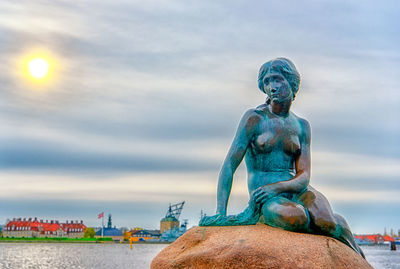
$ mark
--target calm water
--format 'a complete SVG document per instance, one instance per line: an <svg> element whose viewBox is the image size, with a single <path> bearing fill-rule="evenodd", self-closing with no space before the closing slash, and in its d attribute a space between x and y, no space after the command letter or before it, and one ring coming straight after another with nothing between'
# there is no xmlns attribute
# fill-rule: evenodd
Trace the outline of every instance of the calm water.
<svg viewBox="0 0 400 269"><path fill-rule="evenodd" d="M397 247L397 251L390 251L390 247L389 245L385 245L383 246L363 246L362 248L366 257L368 261L374 268L378 269L385 268L396 269L400 269L400 247L398 244Z"/></svg>
<svg viewBox="0 0 400 269"><path fill-rule="evenodd" d="M56 244L34 243L0 243L0 268L20 269L33 268L47 269L60 268L87 269L85 268L107 269L112 268L119 269L132 268L136 269L149 268L151 261L166 245L164 244L142 244L133 246L133 250L130 249L128 244ZM369 262L377 269L383 268L400 269L400 250L396 251L390 251L388 246L367 246L363 248Z"/></svg>
<svg viewBox="0 0 400 269"><path fill-rule="evenodd" d="M121 269L130 268L134 269L149 268L152 260L167 244L141 244L133 245L133 250L130 250L129 244L79 244L41 243L0 243L0 269L31 269L35 268L46 269L69 268L78 269L87 269L91 268L102 269Z"/></svg>

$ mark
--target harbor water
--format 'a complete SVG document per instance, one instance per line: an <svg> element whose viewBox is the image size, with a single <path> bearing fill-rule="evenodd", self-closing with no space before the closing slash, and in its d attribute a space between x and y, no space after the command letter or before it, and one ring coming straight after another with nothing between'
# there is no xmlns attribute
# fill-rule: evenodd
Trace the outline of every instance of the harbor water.
<svg viewBox="0 0 400 269"><path fill-rule="evenodd" d="M167 245L163 244L134 244L132 251L128 244L91 244L45 243L0 243L0 269L48 269L60 268L87 269L91 268L102 269L107 269L112 268L119 269L132 268L136 269L149 268L152 259ZM370 264L377 269L385 268L392 269L400 269L400 250L396 251L390 251L390 247L386 245L384 246L364 246L362 247Z"/></svg>
<svg viewBox="0 0 400 269"><path fill-rule="evenodd" d="M361 247L363 250L366 257L368 261L374 268L378 269L382 269L386 268L391 269L400 269L400 250L398 245L397 251L391 251L389 245L378 245L376 246L363 246Z"/></svg>

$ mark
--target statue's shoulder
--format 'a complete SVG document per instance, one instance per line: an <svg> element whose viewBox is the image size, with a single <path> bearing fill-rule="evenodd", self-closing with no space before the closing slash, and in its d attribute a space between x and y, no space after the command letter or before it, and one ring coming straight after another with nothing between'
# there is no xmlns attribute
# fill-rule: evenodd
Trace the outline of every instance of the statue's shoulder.
<svg viewBox="0 0 400 269"><path fill-rule="evenodd" d="M306 119L302 118L291 112L292 115L296 120L299 124L301 128L302 132L305 137L309 137L311 134L311 128L310 124Z"/></svg>
<svg viewBox="0 0 400 269"><path fill-rule="evenodd" d="M252 127L256 127L258 124L263 118L263 112L258 109L258 107L256 108L251 108L246 111L242 118L241 123L242 121L242 126Z"/></svg>
<svg viewBox="0 0 400 269"><path fill-rule="evenodd" d="M264 103L260 105L253 109L255 113L259 114L260 115L265 115L268 111L268 104Z"/></svg>
<svg viewBox="0 0 400 269"><path fill-rule="evenodd" d="M246 113L248 119L252 119L252 121L258 121L258 122L262 120L268 120L268 117L265 116L269 113L268 104L264 103L254 108L249 109Z"/></svg>
<svg viewBox="0 0 400 269"><path fill-rule="evenodd" d="M266 104L262 104L258 106L257 107L248 109L245 113L244 116L245 118L254 117L259 117L265 115L267 107L267 105Z"/></svg>

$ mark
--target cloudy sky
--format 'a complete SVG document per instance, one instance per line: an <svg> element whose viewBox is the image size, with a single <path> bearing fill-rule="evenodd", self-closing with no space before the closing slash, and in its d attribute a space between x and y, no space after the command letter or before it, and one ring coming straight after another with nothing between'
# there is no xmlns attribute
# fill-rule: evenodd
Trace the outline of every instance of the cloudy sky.
<svg viewBox="0 0 400 269"><path fill-rule="evenodd" d="M292 59L302 76L302 84L292 108L296 114L309 120L312 127L312 175L311 184L326 195L335 211L345 216L355 233L383 232L384 227L400 230L400 121L400 21L400 3L395 0L382 3L375 1L279 1L79 1L1 1L0 9L0 224L13 217L35 217L60 220L81 219L89 226L98 226L97 213L112 213L115 226L157 228L170 203L187 201L180 219L189 219L189 225L197 225L201 210L211 215L215 210L217 176L241 115L248 109L264 102L265 97L257 88L258 69L265 61L282 56ZM23 74L22 59L39 52L52 60L51 73L46 83L34 83ZM237 214L245 207L248 199L245 168L243 164L236 173L228 212Z"/></svg>

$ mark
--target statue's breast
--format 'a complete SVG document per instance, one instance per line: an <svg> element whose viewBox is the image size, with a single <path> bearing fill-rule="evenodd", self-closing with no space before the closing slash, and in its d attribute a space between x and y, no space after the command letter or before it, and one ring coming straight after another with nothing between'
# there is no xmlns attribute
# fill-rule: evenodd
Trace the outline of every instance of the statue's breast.
<svg viewBox="0 0 400 269"><path fill-rule="evenodd" d="M301 147L299 137L300 133L300 129L294 124L288 124L284 122L278 122L270 121L260 127L260 132L254 137L252 145L253 149L257 152L262 153L269 153L273 151L285 153L289 155L296 155L300 153Z"/></svg>
<svg viewBox="0 0 400 269"><path fill-rule="evenodd" d="M286 136L284 140L284 151L289 154L293 155L297 155L300 154L300 150L301 148L299 138L297 135L288 135L290 136Z"/></svg>
<svg viewBox="0 0 400 269"><path fill-rule="evenodd" d="M255 138L253 145L256 150L260 152L267 153L271 152L276 146L279 137L271 132L267 132L259 135Z"/></svg>

